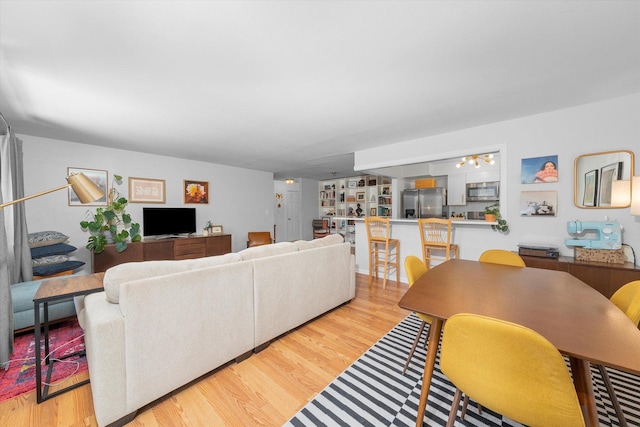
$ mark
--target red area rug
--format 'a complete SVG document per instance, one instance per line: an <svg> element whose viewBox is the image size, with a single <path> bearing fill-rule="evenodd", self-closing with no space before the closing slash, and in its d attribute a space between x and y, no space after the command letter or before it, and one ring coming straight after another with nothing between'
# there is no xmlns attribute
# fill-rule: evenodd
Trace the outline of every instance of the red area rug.
<svg viewBox="0 0 640 427"><path fill-rule="evenodd" d="M14 351L10 358L9 370L0 369L0 402L35 390L35 337L33 333L25 333L15 337L14 344ZM53 325L50 329L50 350L54 358L73 353L84 349L84 337L83 332L78 323L76 318ZM86 357L73 356L60 362L55 362L51 380L52 384L58 383L67 379L77 373L87 370ZM47 365L42 365L42 377L44 382L46 377ZM44 344L42 344L41 357L44 357Z"/></svg>

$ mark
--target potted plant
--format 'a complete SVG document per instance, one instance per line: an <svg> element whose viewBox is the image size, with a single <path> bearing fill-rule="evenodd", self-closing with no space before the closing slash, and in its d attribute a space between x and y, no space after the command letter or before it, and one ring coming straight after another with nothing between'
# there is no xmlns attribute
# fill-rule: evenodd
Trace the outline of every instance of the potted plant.
<svg viewBox="0 0 640 427"><path fill-rule="evenodd" d="M508 225L506 220L501 218L500 207L499 201L489 206L485 207L484 211L485 215L485 220L491 222L496 222L496 224L492 224L491 226L493 230L497 230L501 232L508 232Z"/></svg>
<svg viewBox="0 0 640 427"><path fill-rule="evenodd" d="M117 252L123 252L127 247L128 241L135 242L141 241L140 229L140 225L132 221L131 216L124 211L129 201L120 194L113 184L122 182L122 177L114 174L114 181L108 197L108 205L105 207L100 207L96 208L95 212L87 211L87 220L81 221L80 225L83 230L87 230L91 233L86 246L87 249L96 253L102 252L111 238L114 244Z"/></svg>

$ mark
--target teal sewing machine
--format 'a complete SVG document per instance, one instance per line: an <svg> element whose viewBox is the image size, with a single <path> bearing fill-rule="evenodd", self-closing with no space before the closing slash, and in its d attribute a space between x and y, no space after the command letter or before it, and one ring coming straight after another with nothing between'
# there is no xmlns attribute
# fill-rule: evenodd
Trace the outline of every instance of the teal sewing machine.
<svg viewBox="0 0 640 427"><path fill-rule="evenodd" d="M567 231L574 238L565 240L566 246L575 246L594 249L607 249L614 250L622 248L622 225L616 222L602 221L569 221L567 224Z"/></svg>

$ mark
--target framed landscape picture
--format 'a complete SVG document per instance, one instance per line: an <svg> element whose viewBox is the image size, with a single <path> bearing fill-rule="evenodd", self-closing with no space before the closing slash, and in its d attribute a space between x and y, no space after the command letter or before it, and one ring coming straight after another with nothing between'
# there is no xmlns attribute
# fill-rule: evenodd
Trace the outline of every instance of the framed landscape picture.
<svg viewBox="0 0 640 427"><path fill-rule="evenodd" d="M184 180L184 204L208 204L209 198L209 183L205 181Z"/></svg>
<svg viewBox="0 0 640 427"><path fill-rule="evenodd" d="M129 202L134 203L165 203L166 199L165 180L131 177L129 177Z"/></svg>
<svg viewBox="0 0 640 427"><path fill-rule="evenodd" d="M108 178L108 174L106 170L101 170L81 168L67 167L67 175L71 175L73 173L82 173L91 180L104 192L105 196L93 202L84 204L80 201L74 190L70 186L68 189L68 206L102 206L107 204L108 184L107 186Z"/></svg>

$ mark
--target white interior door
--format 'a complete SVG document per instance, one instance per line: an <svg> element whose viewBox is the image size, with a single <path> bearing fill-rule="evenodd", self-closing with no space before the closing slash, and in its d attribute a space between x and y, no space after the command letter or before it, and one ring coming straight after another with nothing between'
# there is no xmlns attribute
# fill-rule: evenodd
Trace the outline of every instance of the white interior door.
<svg viewBox="0 0 640 427"><path fill-rule="evenodd" d="M300 222L301 204L300 193L299 191L287 190L285 198L286 202L286 216L287 220L286 239L288 241L301 240L301 231Z"/></svg>

